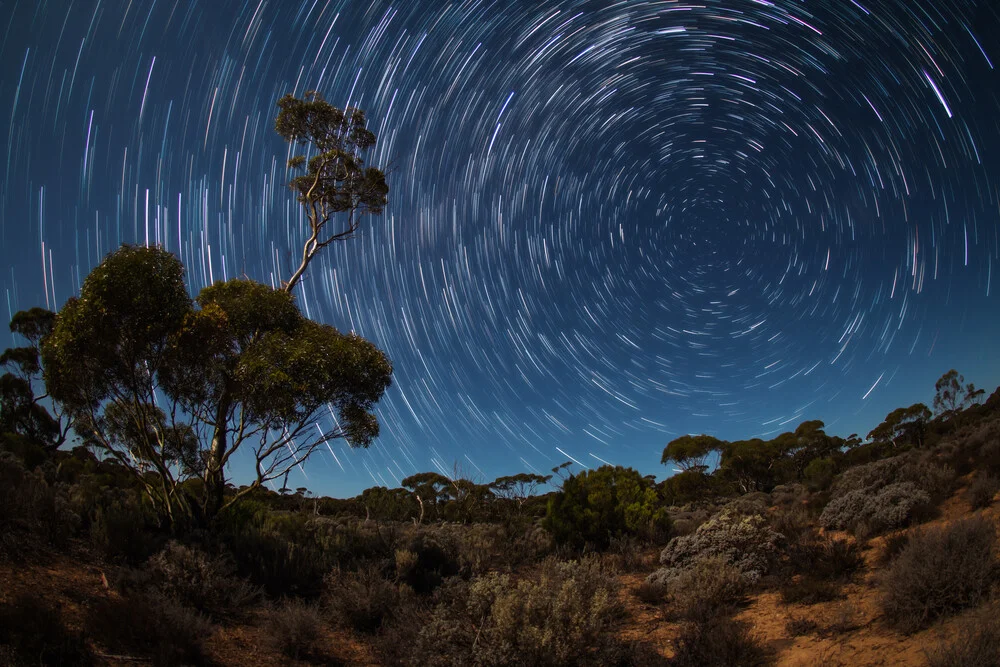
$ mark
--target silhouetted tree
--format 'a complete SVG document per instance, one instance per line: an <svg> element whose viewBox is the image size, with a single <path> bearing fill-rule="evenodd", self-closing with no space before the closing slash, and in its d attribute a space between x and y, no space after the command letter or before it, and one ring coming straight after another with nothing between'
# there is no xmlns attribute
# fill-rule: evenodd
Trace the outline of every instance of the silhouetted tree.
<svg viewBox="0 0 1000 667"><path fill-rule="evenodd" d="M917 403L905 408L898 408L889 413L883 422L869 432L866 436L875 443L890 445L894 448L901 445L909 444L919 447L924 444L927 424L931 417L931 412L927 406L921 403Z"/></svg>
<svg viewBox="0 0 1000 667"><path fill-rule="evenodd" d="M984 391L980 389L976 389L973 383L965 384L964 376L958 373L955 369L951 369L940 377L935 385L936 392L933 404L936 414L947 416L966 408L982 399Z"/></svg>
<svg viewBox="0 0 1000 667"><path fill-rule="evenodd" d="M684 435L672 441L664 448L660 463L665 465L672 461L683 471L688 471L695 468L703 467L709 454L720 451L726 443L714 437L702 434L703 435Z"/></svg>

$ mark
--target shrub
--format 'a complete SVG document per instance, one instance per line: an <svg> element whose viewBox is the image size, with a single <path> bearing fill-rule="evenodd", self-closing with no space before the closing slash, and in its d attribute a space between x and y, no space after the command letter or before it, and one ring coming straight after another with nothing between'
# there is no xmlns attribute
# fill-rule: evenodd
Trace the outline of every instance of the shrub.
<svg viewBox="0 0 1000 667"><path fill-rule="evenodd" d="M451 591L452 603L438 604L427 624L421 630L406 660L413 665L454 665L477 664L504 665L593 665L618 664L628 659L631 649L623 644L608 630L621 611L614 597L614 582L593 558L580 561L560 562L546 560L537 579L514 582L508 575L489 573Z"/></svg>
<svg viewBox="0 0 1000 667"><path fill-rule="evenodd" d="M954 480L954 472L934 462L928 455L915 452L910 452L898 456L848 468L839 477L834 485L834 498L855 491L868 491L880 489L896 483L910 482L918 489L926 493L934 500L940 499L950 491Z"/></svg>
<svg viewBox="0 0 1000 667"><path fill-rule="evenodd" d="M938 618L975 605L985 599L997 579L996 546L997 540L995 526L985 518L978 516L943 527L939 527L914 535L885 572L881 581L881 607L888 623L900 632L911 633L923 628Z"/></svg>
<svg viewBox="0 0 1000 667"><path fill-rule="evenodd" d="M677 574L666 582L666 589L671 602L681 616L692 618L718 614L742 601L748 585L740 570L720 556L708 556L697 559L690 567L671 571Z"/></svg>
<svg viewBox="0 0 1000 667"><path fill-rule="evenodd" d="M827 536L820 538L814 535L805 536L789 547L788 552L790 562L793 571L802 573L818 579L828 579L842 580L848 578L864 566L864 558L857 543L849 540L837 539Z"/></svg>
<svg viewBox="0 0 1000 667"><path fill-rule="evenodd" d="M910 538L910 533L905 531L900 531L887 536L878 557L878 564L882 566L888 565L894 559L895 559L908 543Z"/></svg>
<svg viewBox="0 0 1000 667"><path fill-rule="evenodd" d="M785 628L790 637L794 637L811 634L817 631L818 625L816 621L808 618L795 616L796 617L790 617L786 623Z"/></svg>
<svg viewBox="0 0 1000 667"><path fill-rule="evenodd" d="M816 490L824 490L830 487L836 474L837 466L832 458L819 458L811 460L803 472L803 477L811 489Z"/></svg>
<svg viewBox="0 0 1000 667"><path fill-rule="evenodd" d="M833 600L840 597L840 588L835 584L812 577L801 577L782 586L781 591L782 601L787 604L795 603L809 605Z"/></svg>
<svg viewBox="0 0 1000 667"><path fill-rule="evenodd" d="M84 641L78 634L70 632L63 623L58 612L34 596L23 594L4 604L0 604L0 660L5 664L20 665L67 666L92 664L93 659Z"/></svg>
<svg viewBox="0 0 1000 667"><path fill-rule="evenodd" d="M90 526L90 545L109 562L121 564L136 565L143 563L163 546L167 538L160 532L154 513L136 498L123 494L116 498L106 498L97 505Z"/></svg>
<svg viewBox="0 0 1000 667"><path fill-rule="evenodd" d="M719 557L735 567L749 584L754 584L768 571L778 555L778 545L783 536L769 528L764 517L758 514L744 516L729 510L723 510L696 530L693 534L672 539L661 553L660 561L665 567L650 575L650 579L670 579L677 574L670 571L688 568L700 558Z"/></svg>
<svg viewBox="0 0 1000 667"><path fill-rule="evenodd" d="M155 594L135 594L101 600L90 609L86 623L86 632L108 648L116 652L135 653L150 657L154 665L161 666L206 664L203 642L211 632L211 626L207 618L167 597Z"/></svg>
<svg viewBox="0 0 1000 667"><path fill-rule="evenodd" d="M550 497L544 525L552 534L556 542L579 548L589 543L602 550L607 548L613 536L634 535L646 540L658 540L666 537L670 530L670 519L666 509L662 504L652 483L633 469L616 466L603 466L595 470L582 472L565 480L561 491Z"/></svg>
<svg viewBox="0 0 1000 667"><path fill-rule="evenodd" d="M670 664L676 667L731 667L735 665L742 667L751 667L768 664L771 660L770 654L750 631L746 624L725 616L716 616L685 624L677 640L677 650Z"/></svg>
<svg viewBox="0 0 1000 667"><path fill-rule="evenodd" d="M831 500L820 517L820 522L823 527L829 529L848 529L862 536L873 535L905 526L926 515L931 501L930 496L911 482L900 482L876 489L852 490Z"/></svg>
<svg viewBox="0 0 1000 667"><path fill-rule="evenodd" d="M217 529L217 535L234 558L239 575L247 578L254 584L262 587L269 596L276 598L291 596L313 599L321 595L323 578L331 566L331 559L317 540L315 526L306 516L275 513L258 501L245 501L229 511L229 515L222 518Z"/></svg>
<svg viewBox="0 0 1000 667"><path fill-rule="evenodd" d="M14 454L0 451L0 558L20 558L27 555L23 552L34 543L44 543L61 545L74 534L80 523L79 517L72 512L64 494L46 479L46 466L52 474L51 464L39 467L32 471L27 470Z"/></svg>
<svg viewBox="0 0 1000 667"><path fill-rule="evenodd" d="M265 627L268 640L272 647L293 660L297 660L301 657L311 656L316 653L322 626L322 619L316 605L290 599L281 606L268 611Z"/></svg>
<svg viewBox="0 0 1000 667"><path fill-rule="evenodd" d="M172 541L148 561L148 570L154 584L160 591L185 605L217 617L242 608L254 601L259 592L245 581L234 576L235 566L230 558L210 556L203 551Z"/></svg>
<svg viewBox="0 0 1000 667"><path fill-rule="evenodd" d="M448 544L437 537L425 532L421 532L414 536L403 553L398 552L396 557L397 577L412 588L417 593L423 595L429 594L442 583L445 578L458 574L460 568L453 544Z"/></svg>
<svg viewBox="0 0 1000 667"><path fill-rule="evenodd" d="M995 667L1000 655L1000 622L997 615L998 609L993 605L959 621L954 636L941 642L928 652L928 667Z"/></svg>
<svg viewBox="0 0 1000 667"><path fill-rule="evenodd" d="M373 633L377 631L405 610L404 597L398 586L385 579L379 569L373 566L367 566L356 572L347 572L335 571L326 576L324 598L334 618L360 632Z"/></svg>
<svg viewBox="0 0 1000 667"><path fill-rule="evenodd" d="M993 502L993 498L1000 489L1000 479L991 474L986 474L978 473L967 490L967 498L973 509L981 509L987 507Z"/></svg>

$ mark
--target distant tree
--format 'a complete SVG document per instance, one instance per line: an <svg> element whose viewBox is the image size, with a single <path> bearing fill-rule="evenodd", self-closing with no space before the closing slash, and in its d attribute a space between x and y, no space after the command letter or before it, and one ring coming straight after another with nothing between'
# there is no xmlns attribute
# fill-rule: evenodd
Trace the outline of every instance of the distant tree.
<svg viewBox="0 0 1000 667"><path fill-rule="evenodd" d="M292 291L317 253L334 242L352 237L360 228L362 216L367 213L380 214L387 202L388 189L383 171L365 164L364 153L376 144L376 136L367 127L365 112L354 108L340 109L330 104L317 91L307 91L301 99L289 94L277 101L279 112L275 121L275 131L288 142L306 148L313 155L307 160L306 155L296 155L287 161L289 168L306 172L291 179L289 185L298 195L298 201L302 205L310 228L308 237L304 244L300 264L283 287L288 292ZM334 230L327 229L332 217L345 213L343 225Z"/></svg>
<svg viewBox="0 0 1000 667"><path fill-rule="evenodd" d="M28 345L6 349L0 356L0 369L7 369L0 377L0 431L20 436L49 452L59 448L65 441L73 422L57 411L55 417L43 403L49 396L35 394L35 387L42 385L39 341L51 331L55 320L55 313L41 308L33 308L15 313L10 323L10 330L25 339Z"/></svg>
<svg viewBox="0 0 1000 667"><path fill-rule="evenodd" d="M870 431L867 436L874 443L892 446L894 448L902 445L909 444L919 447L923 445L926 434L927 423L931 417L931 411L922 403L918 403L905 408L898 408L889 413L883 422Z"/></svg>
<svg viewBox="0 0 1000 667"><path fill-rule="evenodd" d="M550 497L544 524L557 542L581 547L588 543L602 549L608 546L612 537L623 535L635 535L647 539L661 539L669 533L670 523L669 515L650 481L631 468L605 465L595 470L585 471L565 479L562 490Z"/></svg>
<svg viewBox="0 0 1000 667"><path fill-rule="evenodd" d="M378 433L378 423L371 409L391 383L392 366L381 351L363 338L312 322L300 314L291 295L248 280L232 280L204 288L193 305L185 289L182 264L172 255L158 248L125 246L110 254L85 280L79 298L71 298L58 313L52 332L41 341L44 377L51 396L75 417L77 433L131 471L159 510L174 524L197 509L204 520L210 520L227 505L271 480L282 478L292 466L301 465L320 445L334 438L344 438L353 446L367 446ZM257 478L224 502L226 465L238 450L250 450ZM196 504L183 489L181 481L200 475L204 495ZM315 422L330 406L335 412L339 425L323 433Z"/></svg>
<svg viewBox="0 0 1000 667"><path fill-rule="evenodd" d="M958 373L955 369L951 369L940 377L935 385L936 393L933 405L937 415L950 415L968 407L982 399L985 392L981 389L976 389L973 383L965 384L964 376Z"/></svg>
<svg viewBox="0 0 1000 667"><path fill-rule="evenodd" d="M432 520L437 518L437 506L447 498L448 490L451 484L451 480L445 476L435 472L424 472L409 476L401 481L401 486L411 491L421 509L416 523L422 523L425 517Z"/></svg>
<svg viewBox="0 0 1000 667"><path fill-rule="evenodd" d="M551 475L546 476L530 473L519 473L515 475L499 477L489 485L494 494L498 498L513 502L519 511L527 499L535 494L537 490L549 482Z"/></svg>
<svg viewBox="0 0 1000 667"><path fill-rule="evenodd" d="M758 438L727 443L721 453L719 467L717 471L719 477L734 484L741 493L748 493L758 491L768 491L781 481L781 461L785 453L785 445L777 440L764 441Z"/></svg>
<svg viewBox="0 0 1000 667"><path fill-rule="evenodd" d="M709 454L721 450L726 443L714 437L702 434L703 435L684 435L673 440L664 448L660 463L665 465L672 461L683 471L687 471L704 466L706 460Z"/></svg>

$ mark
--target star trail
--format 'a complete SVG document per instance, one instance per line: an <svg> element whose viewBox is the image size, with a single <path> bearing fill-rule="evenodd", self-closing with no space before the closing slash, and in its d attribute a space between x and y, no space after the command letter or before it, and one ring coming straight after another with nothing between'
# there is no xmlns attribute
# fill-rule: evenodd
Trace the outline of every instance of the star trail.
<svg viewBox="0 0 1000 667"><path fill-rule="evenodd" d="M996 347L1000 246L1000 8L991 0L700 0L383 2L372 0L23 0L0 2L3 118L0 279L8 314L37 305L58 309L104 255L122 243L160 244L182 258L193 294L209 283L244 275L275 286L291 274L305 235L306 221L287 186L289 147L272 131L278 97L316 89L335 105L363 108L379 140L368 161L387 171L389 206L354 239L330 248L310 268L296 295L307 316L365 336L385 350L395 366L394 384L378 407L383 434L368 451L333 442L288 484L342 497L428 469L485 479L521 471L546 471L567 459L592 468L608 461L664 476L658 460L665 442L690 431L733 440L783 432L808 419L823 419L832 434L865 433L895 407L932 398L934 380L952 366L989 393L1000 381Z"/></svg>

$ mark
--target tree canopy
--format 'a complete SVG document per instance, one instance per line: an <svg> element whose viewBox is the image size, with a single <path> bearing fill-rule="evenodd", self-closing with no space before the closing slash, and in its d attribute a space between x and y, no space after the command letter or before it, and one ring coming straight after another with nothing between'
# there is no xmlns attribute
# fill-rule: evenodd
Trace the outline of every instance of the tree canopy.
<svg viewBox="0 0 1000 667"><path fill-rule="evenodd" d="M226 465L239 449L252 452L256 477L243 494L301 464L324 442L343 437L353 446L367 446L378 433L378 422L371 410L391 383L392 366L383 353L367 340L303 318L290 294L247 280L232 280L204 288L193 303L187 295L180 261L165 250L126 245L109 255L85 280L79 298L71 298L58 313L52 332L41 341L45 380L53 399L66 407L77 421L77 432L133 472L153 501L173 522L197 509L207 519L222 510ZM197 503L179 485L193 476L204 479L204 495ZM338 423L323 433L316 421L329 405Z"/></svg>

